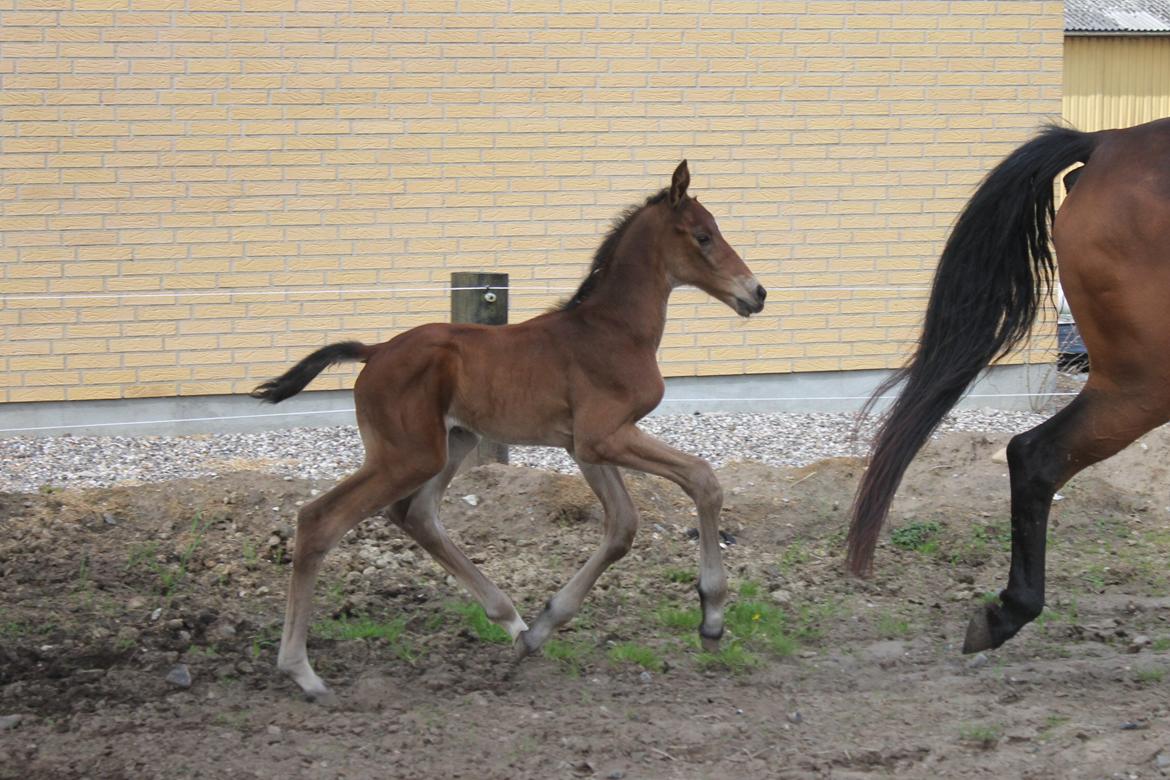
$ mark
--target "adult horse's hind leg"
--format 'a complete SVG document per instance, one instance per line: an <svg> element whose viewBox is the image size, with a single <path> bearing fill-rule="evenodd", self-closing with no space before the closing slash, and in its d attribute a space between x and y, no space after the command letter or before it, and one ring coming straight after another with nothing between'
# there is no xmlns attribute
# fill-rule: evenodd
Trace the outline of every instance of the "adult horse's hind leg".
<svg viewBox="0 0 1170 780"><path fill-rule="evenodd" d="M518 656L537 652L555 629L567 622L576 614L587 595L605 569L625 555L631 549L638 523L638 513L617 468L613 466L595 465L577 461L583 475L602 503L605 512L603 540L598 550L594 552L582 567L548 602L529 630L524 632L516 646Z"/></svg>
<svg viewBox="0 0 1170 780"><path fill-rule="evenodd" d="M414 494L397 502L390 510L390 518L431 555L440 565L460 582L481 605L490 619L508 631L514 641L527 627L510 599L469 560L466 556L448 537L439 519L439 503L445 491L465 457L478 443L479 437L472 432L459 428L452 428L448 435L448 459L444 469L433 477Z"/></svg>
<svg viewBox="0 0 1170 780"><path fill-rule="evenodd" d="M362 520L416 486L418 480L408 473L391 480L368 460L361 469L299 511L286 616L278 658L278 668L291 675L311 699L323 699L329 696L328 689L312 668L307 657L306 643L310 620L313 587L325 555L345 534Z"/></svg>
<svg viewBox="0 0 1170 780"><path fill-rule="evenodd" d="M1168 419L1166 389L1152 386L1105 390L1095 389L1092 377L1081 394L1050 420L1012 439L1008 447L1011 488L1012 553L1008 583L996 602L986 605L971 618L963 649L967 653L999 647L1043 611L1045 597L1045 553L1048 516L1055 491L1079 471L1118 452L1140 436Z"/></svg>

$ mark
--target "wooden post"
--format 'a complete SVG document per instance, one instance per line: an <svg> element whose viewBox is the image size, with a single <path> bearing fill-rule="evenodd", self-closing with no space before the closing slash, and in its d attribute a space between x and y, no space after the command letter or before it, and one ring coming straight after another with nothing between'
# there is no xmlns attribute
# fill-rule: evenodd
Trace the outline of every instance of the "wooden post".
<svg viewBox="0 0 1170 780"><path fill-rule="evenodd" d="M508 323L508 296L509 276L503 273L453 272L451 276L451 323L474 323L492 325L503 325ZM485 438L480 443L474 458L474 465L480 465L493 462L508 463L508 446Z"/></svg>

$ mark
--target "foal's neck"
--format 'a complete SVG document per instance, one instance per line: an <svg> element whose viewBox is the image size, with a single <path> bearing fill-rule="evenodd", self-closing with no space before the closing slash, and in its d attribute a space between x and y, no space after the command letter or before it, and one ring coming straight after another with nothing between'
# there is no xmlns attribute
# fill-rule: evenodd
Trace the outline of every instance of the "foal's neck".
<svg viewBox="0 0 1170 780"><path fill-rule="evenodd" d="M600 313L620 323L622 335L657 349L664 332L668 300L673 287L667 273L665 260L655 240L654 219L652 215L639 215L618 244L585 307L589 311Z"/></svg>

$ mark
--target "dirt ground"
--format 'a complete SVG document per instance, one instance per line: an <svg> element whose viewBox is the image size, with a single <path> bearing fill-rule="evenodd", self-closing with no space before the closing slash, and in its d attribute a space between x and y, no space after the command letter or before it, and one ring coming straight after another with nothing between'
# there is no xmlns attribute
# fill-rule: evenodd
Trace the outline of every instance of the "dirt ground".
<svg viewBox="0 0 1170 780"><path fill-rule="evenodd" d="M384 518L369 519L326 560L309 654L340 700L333 708L308 703L274 667L296 506L330 486L246 472L202 480L109 489L0 495L0 777L7 778L812 778L910 777L1151 778L1170 768L1170 525L1169 432L1162 430L1067 485L1053 511L1047 612L1004 649L972 658L958 653L968 616L1007 576L1007 467L992 458L1008 438L957 433L935 442L919 457L896 503L872 581L843 577L841 544L860 461L834 459L796 470L741 463L719 470L726 492L724 527L736 540L724 551L734 595L723 653L706 656L698 647L692 507L674 485L652 478L628 477L643 517L634 551L604 575L580 614L540 656L519 663L449 578ZM599 542L599 510L581 479L510 466L484 466L458 476L442 507L452 536L531 618Z"/></svg>

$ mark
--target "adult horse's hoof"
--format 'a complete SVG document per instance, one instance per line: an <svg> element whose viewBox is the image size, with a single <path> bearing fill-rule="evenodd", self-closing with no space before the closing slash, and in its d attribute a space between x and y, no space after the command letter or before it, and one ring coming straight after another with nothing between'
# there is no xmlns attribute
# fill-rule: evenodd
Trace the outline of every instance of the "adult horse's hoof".
<svg viewBox="0 0 1170 780"><path fill-rule="evenodd" d="M981 609L973 615L968 626L962 652L966 655L992 649L997 646L992 637L991 628L988 616L989 606Z"/></svg>
<svg viewBox="0 0 1170 780"><path fill-rule="evenodd" d="M713 638L705 636L701 636L701 644L704 651L709 653L716 654L720 651L720 637Z"/></svg>

